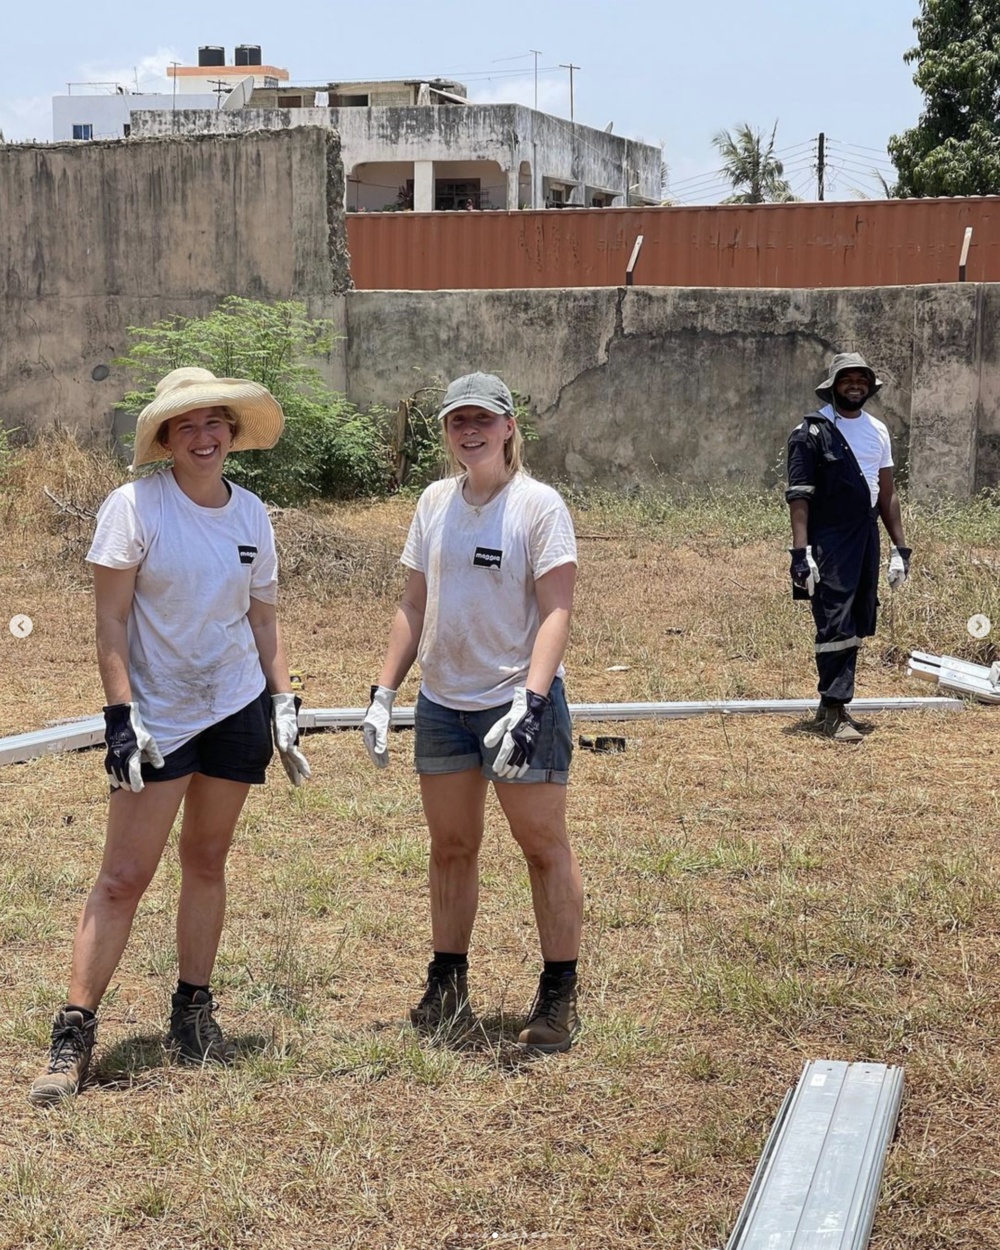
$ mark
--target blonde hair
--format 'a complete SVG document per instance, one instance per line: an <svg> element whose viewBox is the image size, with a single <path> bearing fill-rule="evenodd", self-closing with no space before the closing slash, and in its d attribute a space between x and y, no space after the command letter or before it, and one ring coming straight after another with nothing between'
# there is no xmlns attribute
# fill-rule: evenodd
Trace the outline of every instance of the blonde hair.
<svg viewBox="0 0 1000 1250"><path fill-rule="evenodd" d="M512 435L504 442L504 456L505 476L508 480L523 470L523 437L514 416L507 416L514 423ZM445 417L441 424L441 436L450 474L456 477L466 472L466 468L454 453L447 435L447 422L450 417Z"/></svg>
<svg viewBox="0 0 1000 1250"><path fill-rule="evenodd" d="M221 412L230 430L232 439L236 438L240 429L240 421L226 405L214 405L216 409ZM172 418L162 422L156 433L156 442L165 448L169 447L167 436L169 421L176 418ZM186 414L176 414L181 417Z"/></svg>

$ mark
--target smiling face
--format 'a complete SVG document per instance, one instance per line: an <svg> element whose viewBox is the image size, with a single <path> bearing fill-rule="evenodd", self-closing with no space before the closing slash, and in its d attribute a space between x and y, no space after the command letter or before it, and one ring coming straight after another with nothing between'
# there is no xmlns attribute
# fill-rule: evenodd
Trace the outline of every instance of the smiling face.
<svg viewBox="0 0 1000 1250"><path fill-rule="evenodd" d="M871 391L871 384L869 376L865 370L857 369L848 369L838 374L834 386L834 395L838 406L849 411L855 411L861 408Z"/></svg>
<svg viewBox="0 0 1000 1250"><path fill-rule="evenodd" d="M446 433L449 447L454 458L467 469L495 468L498 472L504 467L504 445L513 434L515 424L513 418L494 413L474 404L454 409L446 418Z"/></svg>
<svg viewBox="0 0 1000 1250"><path fill-rule="evenodd" d="M198 408L170 419L161 429L161 441L173 458L175 469L204 478L221 475L223 463L231 447L233 436L231 418L222 407Z"/></svg>

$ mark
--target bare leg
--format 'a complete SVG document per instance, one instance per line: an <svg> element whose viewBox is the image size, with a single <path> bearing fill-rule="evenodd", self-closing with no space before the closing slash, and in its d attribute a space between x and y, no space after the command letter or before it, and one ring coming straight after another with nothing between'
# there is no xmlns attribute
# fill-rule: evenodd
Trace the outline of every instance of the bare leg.
<svg viewBox="0 0 1000 1250"><path fill-rule="evenodd" d="M172 825L191 778L185 777L170 781L149 783L137 793L120 789L110 796L107 834L101 870L80 917L74 942L73 961L68 1002L96 1011L121 958L128 939L136 907L155 872Z"/></svg>
<svg viewBox="0 0 1000 1250"><path fill-rule="evenodd" d="M495 782L495 790L513 834L527 860L534 909L543 958L555 961L570 960L578 958L582 923L583 893L579 867L566 833L566 787L553 783L521 785Z"/></svg>
<svg viewBox="0 0 1000 1250"><path fill-rule="evenodd" d="M187 793L179 849L182 877L177 919L177 943L180 979L195 985L208 985L222 932L226 901L225 865L236 825L250 787L246 784L195 774Z"/></svg>
<svg viewBox="0 0 1000 1250"><path fill-rule="evenodd" d="M433 950L460 954L467 952L478 905L478 855L483 835L485 800L489 785L477 768L441 775L422 775L420 779L423 804L431 839L430 881Z"/></svg>

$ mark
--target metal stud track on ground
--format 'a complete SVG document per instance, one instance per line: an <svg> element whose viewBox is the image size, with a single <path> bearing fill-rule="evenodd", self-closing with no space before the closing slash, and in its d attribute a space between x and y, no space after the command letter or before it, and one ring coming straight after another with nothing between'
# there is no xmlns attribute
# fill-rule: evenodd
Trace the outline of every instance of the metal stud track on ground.
<svg viewBox="0 0 1000 1250"><path fill-rule="evenodd" d="M886 1155L896 1128L903 1091L903 1070L897 1066L824 1060L806 1062L797 1086L786 1095L753 1178L751 1186L726 1250L864 1250L870 1238Z"/></svg>
<svg viewBox="0 0 1000 1250"><path fill-rule="evenodd" d="M728 701L571 704L570 711L574 721L628 721L684 718L710 714L738 715L770 713L792 715L814 712L817 699L807 699L738 700ZM87 748L102 744L104 732L103 716L57 725L42 730L0 739L0 765L25 762L47 754ZM933 709L955 711L963 708L962 699L939 697L912 698L856 699L851 706L853 711L863 713ZM299 723L302 729L326 730L357 729L368 709L362 708L301 709ZM393 728L413 727L414 708L401 706L393 711Z"/></svg>

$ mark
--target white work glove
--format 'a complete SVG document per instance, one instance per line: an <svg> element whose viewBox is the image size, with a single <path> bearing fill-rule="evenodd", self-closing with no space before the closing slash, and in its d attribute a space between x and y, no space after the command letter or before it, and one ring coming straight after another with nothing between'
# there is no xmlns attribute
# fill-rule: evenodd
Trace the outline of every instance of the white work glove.
<svg viewBox="0 0 1000 1250"><path fill-rule="evenodd" d="M121 788L128 791L139 792L144 788L141 772L141 763L145 760L158 769L164 767L164 760L155 740L144 727L137 707L133 702L104 706L105 728L105 739L108 750L105 760L105 766L113 789Z"/></svg>
<svg viewBox="0 0 1000 1250"><path fill-rule="evenodd" d="M500 777L515 779L524 776L530 768L540 732L542 716L551 700L523 687L516 687L514 693L514 698L509 711L494 724L483 739L484 745L491 748L502 741L500 748L493 762L493 771Z"/></svg>
<svg viewBox="0 0 1000 1250"><path fill-rule="evenodd" d="M392 708L397 691L381 686L371 686L370 704L362 723L364 744L373 763L380 768L386 768L389 762L388 749L388 733L391 722Z"/></svg>
<svg viewBox="0 0 1000 1250"><path fill-rule="evenodd" d="M293 786L300 787L303 781L311 776L309 765L298 746L299 738L298 711L302 700L292 693L272 694L272 721L274 742L285 770Z"/></svg>
<svg viewBox="0 0 1000 1250"><path fill-rule="evenodd" d="M911 549L892 546L890 552L890 559L888 569L888 584L893 591L904 583L908 576L910 563Z"/></svg>
<svg viewBox="0 0 1000 1250"><path fill-rule="evenodd" d="M809 597L813 596L816 587L821 581L818 565L813 555L811 544L801 548L793 548L788 550L792 558L790 573L793 584L800 589L806 590Z"/></svg>
<svg viewBox="0 0 1000 1250"><path fill-rule="evenodd" d="M994 688L1000 686L1000 659L993 662L988 675L988 679Z"/></svg>

